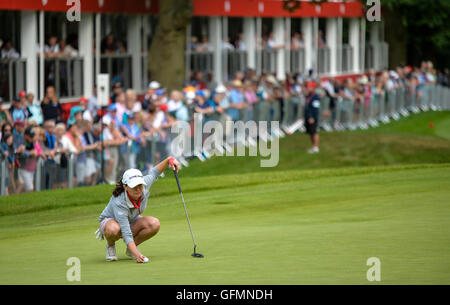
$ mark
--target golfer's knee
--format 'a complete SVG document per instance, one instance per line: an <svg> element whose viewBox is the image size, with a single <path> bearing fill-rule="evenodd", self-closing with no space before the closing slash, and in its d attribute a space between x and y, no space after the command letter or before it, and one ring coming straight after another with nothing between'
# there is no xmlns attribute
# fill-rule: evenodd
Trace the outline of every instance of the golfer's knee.
<svg viewBox="0 0 450 305"><path fill-rule="evenodd" d="M117 239L120 238L121 231L120 226L117 222L111 222L111 221L105 226L104 233L107 237L116 237Z"/></svg>
<svg viewBox="0 0 450 305"><path fill-rule="evenodd" d="M154 217L150 218L148 222L148 226L151 231L151 232L156 233L160 230L160 223L159 219L158 219Z"/></svg>

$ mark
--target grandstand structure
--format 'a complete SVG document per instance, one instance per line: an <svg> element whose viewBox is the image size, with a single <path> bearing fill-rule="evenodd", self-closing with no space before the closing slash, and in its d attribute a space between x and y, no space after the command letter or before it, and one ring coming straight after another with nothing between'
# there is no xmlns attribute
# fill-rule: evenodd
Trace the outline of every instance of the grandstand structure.
<svg viewBox="0 0 450 305"><path fill-rule="evenodd" d="M187 30L186 49L186 78L193 71L200 71L214 79L218 83L222 83L236 72L249 68L255 69L258 75L263 72L272 73L282 81L289 72L307 74L310 69L319 76L344 76L359 75L371 69L378 71L387 67L388 47L383 40L383 22L366 22L364 7L360 1L331 1L320 4L310 1L244 0L193 0L193 17ZM143 93L151 79L147 72L148 51L158 20L158 0L103 0L81 1L80 21L67 20L67 12L72 6L63 1L49 0L0 1L0 39L10 42L20 56L1 60L0 95L4 101L11 101L14 95L21 90L34 93L38 100L42 100L46 86L54 85L61 102L67 106L83 97L90 97L93 93L97 72L110 73L110 79L120 79L125 87L133 88L139 93ZM73 48L69 56L48 57L44 55L50 36L55 36ZM120 44L120 51L112 53L104 52L104 45L110 33ZM203 43L203 48L191 47L194 42ZM299 34L298 44L294 45L292 38ZM237 40L240 47L235 47Z"/></svg>

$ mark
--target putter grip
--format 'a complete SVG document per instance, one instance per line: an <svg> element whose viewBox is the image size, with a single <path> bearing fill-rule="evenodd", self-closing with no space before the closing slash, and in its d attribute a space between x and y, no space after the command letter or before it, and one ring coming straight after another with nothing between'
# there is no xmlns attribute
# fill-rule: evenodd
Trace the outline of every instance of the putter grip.
<svg viewBox="0 0 450 305"><path fill-rule="evenodd" d="M169 159L169 163L172 167L174 169L175 168L174 163L173 164L174 158L172 157L170 158Z"/></svg>
<svg viewBox="0 0 450 305"><path fill-rule="evenodd" d="M182 192L181 189L181 188L177 172L176 171L173 161L175 159L172 157L170 158L169 159L169 164L171 165L174 172L174 173L178 187L180 193Z"/></svg>

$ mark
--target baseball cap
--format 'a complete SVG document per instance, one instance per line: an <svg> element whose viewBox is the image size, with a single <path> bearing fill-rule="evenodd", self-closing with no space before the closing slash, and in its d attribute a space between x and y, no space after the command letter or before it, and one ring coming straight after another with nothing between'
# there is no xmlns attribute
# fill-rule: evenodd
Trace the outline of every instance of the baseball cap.
<svg viewBox="0 0 450 305"><path fill-rule="evenodd" d="M159 109L164 112L165 112L169 109L168 108L167 104L163 104L159 106Z"/></svg>
<svg viewBox="0 0 450 305"><path fill-rule="evenodd" d="M166 92L166 90L164 89L160 89L156 91L156 95L160 96L165 94Z"/></svg>
<svg viewBox="0 0 450 305"><path fill-rule="evenodd" d="M109 111L113 111L117 110L117 107L115 103L110 105L109 105L107 109Z"/></svg>
<svg viewBox="0 0 450 305"><path fill-rule="evenodd" d="M160 83L156 81L151 81L153 82L150 82L148 87L151 89L159 89L160 87Z"/></svg>
<svg viewBox="0 0 450 305"><path fill-rule="evenodd" d="M20 98L25 97L26 97L26 92L22 90L22 91L19 92L18 95Z"/></svg>
<svg viewBox="0 0 450 305"><path fill-rule="evenodd" d="M140 184L147 185L144 180L143 177L142 173L140 170L131 168L125 171L124 175L123 173L122 183L128 186L128 187L133 188Z"/></svg>
<svg viewBox="0 0 450 305"><path fill-rule="evenodd" d="M204 98L205 98L205 95L203 91L202 90L198 90L197 92L196 90L195 96L200 96Z"/></svg>
<svg viewBox="0 0 450 305"><path fill-rule="evenodd" d="M310 81L306 84L308 89L309 88L315 89L317 86L315 82L311 81Z"/></svg>

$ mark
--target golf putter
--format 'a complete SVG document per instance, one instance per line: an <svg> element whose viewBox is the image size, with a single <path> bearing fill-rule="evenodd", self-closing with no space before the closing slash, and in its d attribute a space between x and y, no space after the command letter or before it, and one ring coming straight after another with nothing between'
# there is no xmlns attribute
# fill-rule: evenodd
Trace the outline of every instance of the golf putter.
<svg viewBox="0 0 450 305"><path fill-rule="evenodd" d="M192 256L197 258L201 258L205 257L201 254L196 252L196 249L197 245L196 245L194 237L191 226L187 211L186 205L184 199L181 188L178 175L174 165L173 162L174 158L170 158L169 161L170 164L173 170L177 184L184 208L187 220L191 235L194 246L194 251L192 255Z"/></svg>

